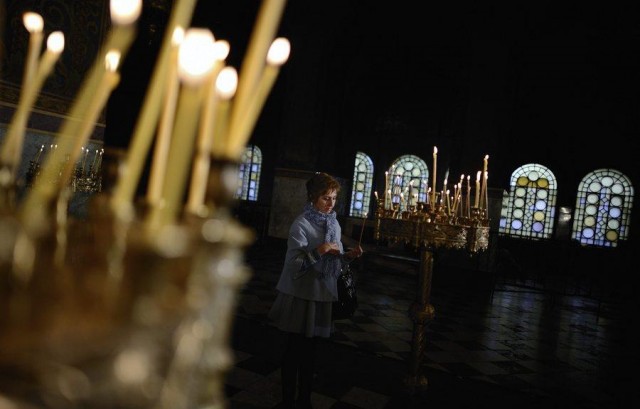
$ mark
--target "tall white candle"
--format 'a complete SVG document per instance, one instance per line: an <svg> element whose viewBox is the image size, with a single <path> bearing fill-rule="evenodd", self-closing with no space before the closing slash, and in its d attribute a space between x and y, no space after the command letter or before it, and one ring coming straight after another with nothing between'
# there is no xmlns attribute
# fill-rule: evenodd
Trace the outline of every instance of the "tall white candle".
<svg viewBox="0 0 640 409"><path fill-rule="evenodd" d="M237 92L233 105L231 115L231 127L239 126L237 123L243 119L246 111L246 106L252 98L265 64L265 58L275 36L286 4L286 0L264 0L261 3L256 22L249 41L247 51L242 62Z"/></svg>
<svg viewBox="0 0 640 409"><path fill-rule="evenodd" d="M153 156L151 164L149 180L146 198L148 203L153 206L157 204L161 197L161 192L167 160L170 143L170 138L174 123L176 106L179 88L179 81L177 73L178 57L179 46L182 42L184 37L184 29L178 25L174 30L171 42L171 47L168 67L168 71L165 86L165 95L161 113Z"/></svg>
<svg viewBox="0 0 640 409"><path fill-rule="evenodd" d="M474 207L477 208L479 207L480 193L481 195L480 188L480 179L481 171L478 171L477 174L475 186L475 190Z"/></svg>
<svg viewBox="0 0 640 409"><path fill-rule="evenodd" d="M236 92L238 80L237 72L234 67L227 66L220 71L216 81L216 90L219 100L216 111L214 123L213 140L211 147L211 155L215 158L224 158L228 141L228 128L229 120L230 102Z"/></svg>
<svg viewBox="0 0 640 409"><path fill-rule="evenodd" d="M484 199L484 209L488 211L488 172L489 171L485 172L485 180Z"/></svg>
<svg viewBox="0 0 640 409"><path fill-rule="evenodd" d="M468 218L470 215L470 196L471 192L470 181L470 175L467 175L467 186L466 205L466 211Z"/></svg>
<svg viewBox="0 0 640 409"><path fill-rule="evenodd" d="M203 96L203 84L207 79L215 62L213 34L207 29L199 28L190 28L185 33L184 40L180 47L179 54L179 75L182 85L179 97L177 114L171 140L168 160L173 170L165 175L162 192L163 205L153 207L147 220L148 226L155 228L175 222L180 212L189 173L191 158L195 147L196 133L200 115Z"/></svg>
<svg viewBox="0 0 640 409"><path fill-rule="evenodd" d="M433 153L433 167L432 184L431 203L433 203L434 207L436 203L435 194L435 193L437 189L436 183L437 157L437 151L438 153L437 147L434 146Z"/></svg>
<svg viewBox="0 0 640 409"><path fill-rule="evenodd" d="M23 23L29 34L29 42L22 84L23 87L27 87L34 78L38 63L38 58L40 54L43 38L43 34L44 22L42 17L38 14L34 12L26 12L23 16Z"/></svg>
<svg viewBox="0 0 640 409"><path fill-rule="evenodd" d="M483 208L485 207L486 203L484 203L485 192L487 187L486 184L487 183L486 178L487 174L488 164L489 155L485 155L483 163L482 179L481 186L480 203L480 207Z"/></svg>
<svg viewBox="0 0 640 409"><path fill-rule="evenodd" d="M234 159L239 159L249 139L269 94L279 73L281 67L288 59L290 52L290 43L286 38L280 37L274 40L269 49L266 59L267 64L259 77L250 99L245 101L243 105L236 106L241 100L241 95L239 94L235 97L240 99L234 100L232 111L232 115L229 133L228 157ZM242 77L240 77L238 87L242 82ZM243 111L239 113L235 111L239 109Z"/></svg>
<svg viewBox="0 0 640 409"><path fill-rule="evenodd" d="M132 134L130 146L127 152L122 168L122 175L116 182L111 199L111 206L118 213L129 210L146 161L148 151L153 141L154 134L166 91L165 83L170 64L172 40L176 27L189 27L197 0L175 0L157 61L147 91L143 104Z"/></svg>
<svg viewBox="0 0 640 409"><path fill-rule="evenodd" d="M96 123L98 117L104 108L109 97L120 81L120 75L117 71L120 61L121 56L119 51L112 50L106 54L104 63L105 65L104 69L105 71L95 91L94 97L86 108L86 115L81 122L78 128L78 134L74 136L75 140L69 154L70 156L63 169L60 179L61 186L65 186L68 182L73 174L74 164L82 151L82 147L87 143ZM88 154L88 147L86 151Z"/></svg>
<svg viewBox="0 0 640 409"><path fill-rule="evenodd" d="M191 181L186 207L188 211L194 214L203 214L206 209L204 204L206 195L207 183L210 167L211 153L217 108L220 101L220 94L217 90L217 78L218 74L222 68L224 59L227 57L229 49L228 44L225 40L224 52L220 53L216 50L215 62L206 87L206 93L203 105L203 111L198 134L197 147L195 158L192 168ZM217 41L214 45L217 49L221 41Z"/></svg>
<svg viewBox="0 0 640 409"><path fill-rule="evenodd" d="M5 141L0 152L0 161L11 166L13 171L19 166L24 138L24 134L27 121L33 105L42 86L45 80L49 75L62 52L64 48L64 37L63 33L59 31L55 31L48 36L47 41L47 49L40 61L37 65L37 69L32 80L22 88L19 102L8 129Z"/></svg>

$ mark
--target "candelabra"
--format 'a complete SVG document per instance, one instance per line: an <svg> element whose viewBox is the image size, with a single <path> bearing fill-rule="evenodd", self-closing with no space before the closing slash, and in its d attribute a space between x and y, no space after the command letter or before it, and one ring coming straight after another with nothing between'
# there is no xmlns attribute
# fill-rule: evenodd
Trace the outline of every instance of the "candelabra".
<svg viewBox="0 0 640 409"><path fill-rule="evenodd" d="M102 158L104 150L96 150L91 164L88 167L86 163L88 152L88 148L81 163L76 164L70 183L71 190L74 192L93 193L98 193L102 191ZM41 168L40 157L42 153L42 148L35 157L30 162L25 177L25 186L29 188L35 185L41 173ZM59 167L60 171L57 175L48 182L55 184L60 183L60 179L62 175L62 170L65 166L67 162L62 162Z"/></svg>
<svg viewBox="0 0 640 409"><path fill-rule="evenodd" d="M400 243L407 244L419 252L420 258L416 299L409 309L409 316L413 322L412 350L409 362L409 373L405 382L411 389L427 386L428 380L420 371L426 348L426 324L435 317L435 308L429 303L432 285L434 251L439 248L460 250L468 254L474 254L488 248L489 230L489 220L485 209L475 208L468 209L467 216L454 215L443 206L420 202L401 211L398 203L385 210L384 200L378 199L375 218L375 239L389 244Z"/></svg>
<svg viewBox="0 0 640 409"><path fill-rule="evenodd" d="M233 362L230 345L230 334L238 292L251 275L243 259L245 249L253 240L254 231L239 224L231 215L239 159L278 72L288 56L288 40L274 39L286 0L265 0L261 5L240 78L232 67L225 67L224 40L217 45L210 30L187 28L196 4L195 0L174 0L167 32L127 155L106 162L101 172L102 151L87 163L88 152L82 148L103 105L120 78L116 68L132 42L142 1L111 1L112 26L69 114L58 133L55 146L40 166L39 155L31 162L27 178L29 188L21 201L16 200L16 171L24 133L25 116L13 119L10 136L0 150L0 352L1 394L9 407L70 408L180 409L226 407L223 378ZM156 129L158 139L171 138L167 157L157 153L153 160L172 170L158 174L162 195L134 201L135 190ZM85 218L68 217L68 199L76 191L92 193ZM22 93L31 97L38 87L27 87ZM30 38L37 44L41 32L34 29ZM182 203L190 179L189 204ZM197 166L191 167L192 154L197 153ZM38 79L46 75L44 68L36 73ZM33 102L27 97L23 113ZM108 191L102 192L102 174Z"/></svg>

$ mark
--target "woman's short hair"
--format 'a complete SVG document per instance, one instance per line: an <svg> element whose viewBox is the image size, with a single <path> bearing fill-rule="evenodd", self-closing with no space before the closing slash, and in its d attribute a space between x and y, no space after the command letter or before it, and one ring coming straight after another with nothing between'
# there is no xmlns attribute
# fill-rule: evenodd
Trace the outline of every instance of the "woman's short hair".
<svg viewBox="0 0 640 409"><path fill-rule="evenodd" d="M323 172L317 172L306 182L307 196L309 201L314 202L321 196L326 193L330 191L334 191L339 192L341 187L338 181L334 178L328 174Z"/></svg>

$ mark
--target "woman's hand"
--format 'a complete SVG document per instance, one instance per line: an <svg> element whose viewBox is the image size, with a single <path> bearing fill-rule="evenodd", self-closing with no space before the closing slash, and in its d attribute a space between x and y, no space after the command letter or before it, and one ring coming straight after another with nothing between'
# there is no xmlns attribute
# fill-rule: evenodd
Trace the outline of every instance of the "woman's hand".
<svg viewBox="0 0 640 409"><path fill-rule="evenodd" d="M352 249L345 253L346 257L353 260L363 255L363 250L361 246L359 244L358 246Z"/></svg>
<svg viewBox="0 0 640 409"><path fill-rule="evenodd" d="M324 243L317 247L318 254L323 255L327 253L338 255L340 254L340 249L337 243Z"/></svg>

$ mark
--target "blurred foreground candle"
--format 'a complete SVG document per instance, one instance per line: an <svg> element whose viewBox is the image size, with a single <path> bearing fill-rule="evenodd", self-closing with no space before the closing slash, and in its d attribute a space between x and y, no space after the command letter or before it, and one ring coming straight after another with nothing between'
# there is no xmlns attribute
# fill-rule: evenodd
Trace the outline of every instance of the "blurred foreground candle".
<svg viewBox="0 0 640 409"><path fill-rule="evenodd" d="M229 45L227 41L219 40L214 43L215 55L215 62L206 84L206 93L203 105L203 111L197 141L195 159L193 163L191 175L191 182L186 207L189 212L193 214L200 214L204 215L206 209L204 205L207 186L207 180L209 175L212 145L213 143L215 120L220 99L216 84L218 75L229 52Z"/></svg>
<svg viewBox="0 0 640 409"><path fill-rule="evenodd" d="M141 0L112 0L110 9L113 25L93 64L83 82L78 95L74 100L68 115L58 132L57 140L59 147L47 156L41 171L42 176L37 179L33 189L28 193L22 204L22 219L29 234L40 234L49 217L46 204L60 194L66 186L67 180L63 177L59 177L60 164L69 162L73 163L78 159L71 154L79 154L80 148L75 149L77 136L87 131L81 128L87 126L86 118L93 115L90 110L95 109L99 101L98 91L104 96L104 92L108 87L105 83L117 84L119 76L114 72L108 75L105 69L105 58L108 53L118 53L121 60L130 47L135 35L135 28L133 23L138 20L141 10ZM105 75L111 79L104 80Z"/></svg>
<svg viewBox="0 0 640 409"><path fill-rule="evenodd" d="M38 14L34 12L26 12L23 16L23 23L29 34L29 42L22 84L22 88L29 86L30 83L35 75L38 63L38 57L40 54L42 44L44 23L43 18Z"/></svg>
<svg viewBox="0 0 640 409"><path fill-rule="evenodd" d="M220 72L216 80L216 88L220 101L219 101L214 122L213 141L211 147L211 155L215 158L222 158L225 153L225 148L227 145L227 139L229 118L230 102L237 89L238 80L237 71L232 67L225 67Z"/></svg>
<svg viewBox="0 0 640 409"><path fill-rule="evenodd" d="M33 80L23 86L18 105L8 129L4 144L0 153L0 161L4 164L11 166L14 175L20 161L26 125L31 109L44 82L51 72L53 67L64 49L64 37L63 33L59 31L55 31L48 36L47 41L47 49L39 63Z"/></svg>
<svg viewBox="0 0 640 409"><path fill-rule="evenodd" d="M97 88L93 97L90 102L85 115L78 129L78 133L75 137L75 143L70 155L70 159L66 161L63 170L60 183L64 186L68 183L73 173L76 161L81 153L83 145L87 143L96 123L98 117L104 108L109 97L120 81L120 75L117 71L120 61L121 55L119 51L111 50L105 55L105 71ZM85 154L85 161L88 151L88 147Z"/></svg>
<svg viewBox="0 0 640 409"><path fill-rule="evenodd" d="M236 123L243 120L245 113L248 109L246 105L254 98L254 94L265 63L265 58L272 46L272 41L275 37L285 6L287 0L263 0L259 9L256 23L250 38L247 51L243 60L240 73L237 93L232 108L231 126L236 127Z"/></svg>
<svg viewBox="0 0 640 409"><path fill-rule="evenodd" d="M182 202L189 174L191 159L193 154L197 128L201 111L204 89L203 85L207 80L215 62L214 37L210 30L201 28L189 28L186 32L178 54L178 74L182 85L179 97L175 124L172 134L169 154L167 162L172 170L165 175L163 187L161 203L151 209L148 220L149 226L155 228L174 223L181 210Z"/></svg>
<svg viewBox="0 0 640 409"><path fill-rule="evenodd" d="M170 17L157 61L149 84L147 88L147 92L131 138L131 142L124 161L121 174L117 181L112 193L111 202L112 209L119 215L128 214L131 208L136 189L146 161L148 151L152 143L158 120L167 88L165 84L170 64L172 44L175 28L180 27L185 27L189 26L197 0L174 0Z"/></svg>
<svg viewBox="0 0 640 409"><path fill-rule="evenodd" d="M434 146L433 153L433 165L432 186L432 190L431 203L435 206L436 202L435 195L436 189L437 191L436 181L437 159L437 151L438 153L437 147Z"/></svg>
<svg viewBox="0 0 640 409"><path fill-rule="evenodd" d="M228 157L234 159L239 159L249 139L266 100L275 82L281 67L288 59L290 52L290 42L285 38L279 37L274 40L269 49L266 60L267 64L262 73L256 86L255 91L250 100L246 102L246 109L237 116L233 113L231 126L229 130L230 134L228 146ZM234 103L233 111L234 113L236 108Z"/></svg>
<svg viewBox="0 0 640 409"><path fill-rule="evenodd" d="M112 66L117 65L127 52L135 36L135 29L134 24L140 16L142 5L141 0L110 0L110 14L113 25L93 64L84 80L78 95L74 102L67 119L63 124L59 132L60 149L56 151L57 157L53 157L46 163L51 163L50 167L57 167L50 176L54 176L58 166L69 158L72 162L76 160L82 144L76 149L75 158L71 151L75 145L74 140L82 132L80 128L87 126L88 110L94 109L99 102L99 93L103 94L108 87L105 83L113 83L117 76L114 67L105 69L105 61ZM111 77L107 80L103 79L105 76Z"/></svg>
<svg viewBox="0 0 640 409"><path fill-rule="evenodd" d="M162 107L162 111L158 127L154 152L150 172L148 189L146 198L149 205L156 205L160 199L169 149L171 133L173 128L176 106L177 97L179 89L179 81L177 71L179 47L183 40L184 36L184 30L181 26L177 26L174 30L171 40L171 47L165 89L164 103Z"/></svg>

